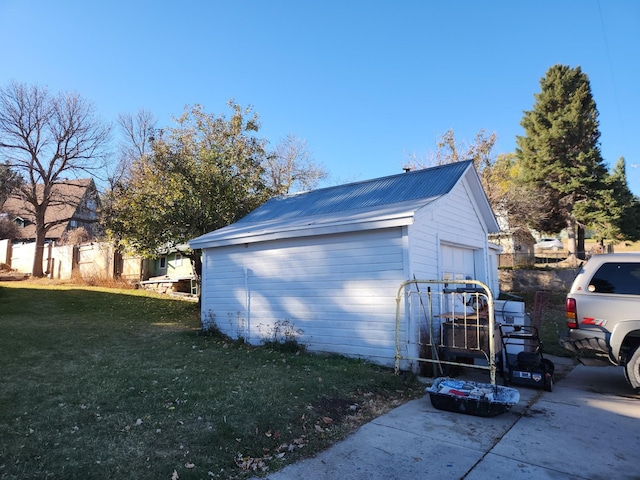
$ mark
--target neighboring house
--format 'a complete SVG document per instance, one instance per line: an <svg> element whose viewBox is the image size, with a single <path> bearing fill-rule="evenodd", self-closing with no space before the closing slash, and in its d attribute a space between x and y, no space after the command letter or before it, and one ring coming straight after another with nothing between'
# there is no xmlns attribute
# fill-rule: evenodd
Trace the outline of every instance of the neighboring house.
<svg viewBox="0 0 640 480"><path fill-rule="evenodd" d="M535 264L535 258L534 245L536 241L529 229L519 228L502 229L499 233L489 235L490 241L502 247L502 252L499 258L499 266L525 266Z"/></svg>
<svg viewBox="0 0 640 480"><path fill-rule="evenodd" d="M86 230L91 239L100 234L97 222L97 211L99 204L99 197L93 179L78 179L65 181L54 186L52 195L53 201L46 211L45 222L53 225L47 233L46 241L59 243L65 234L81 226ZM18 236L13 242L28 242L35 241L36 235L35 217L32 212L33 207L27 202L15 197L9 197L1 208L3 215L16 223L18 227Z"/></svg>
<svg viewBox="0 0 640 480"><path fill-rule="evenodd" d="M144 288L158 291L162 293L171 293L171 292L197 294L197 280L191 260L185 253L190 247L184 244L173 247L160 250L157 257L152 259L145 259L144 264L145 266L143 274L144 278L140 283Z"/></svg>
<svg viewBox="0 0 640 480"><path fill-rule="evenodd" d="M497 298L498 278L496 259L497 247L488 243L488 234L498 232L498 226L472 162L465 161L392 176L273 198L238 222L189 241L190 247L203 251L202 294L202 322L205 329L215 325L224 333L256 344L274 335L293 335L311 351L333 352L367 359L383 365L394 365L396 297L401 282L411 279L477 279L488 284Z"/></svg>

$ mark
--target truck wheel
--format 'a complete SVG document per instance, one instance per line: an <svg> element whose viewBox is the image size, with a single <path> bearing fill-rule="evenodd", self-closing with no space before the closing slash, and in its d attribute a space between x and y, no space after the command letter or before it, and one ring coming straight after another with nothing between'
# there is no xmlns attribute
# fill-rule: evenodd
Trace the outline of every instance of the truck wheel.
<svg viewBox="0 0 640 480"><path fill-rule="evenodd" d="M638 389L640 388L640 346L636 348L633 354L629 357L625 366L625 375L628 381L633 388Z"/></svg>

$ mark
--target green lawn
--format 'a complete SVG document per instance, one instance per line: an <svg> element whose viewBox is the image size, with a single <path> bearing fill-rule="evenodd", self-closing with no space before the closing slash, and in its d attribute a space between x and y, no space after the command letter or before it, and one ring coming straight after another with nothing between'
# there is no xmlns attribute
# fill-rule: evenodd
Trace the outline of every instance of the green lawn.
<svg viewBox="0 0 640 480"><path fill-rule="evenodd" d="M170 479L245 478L266 466L272 471L286 463L324 448L369 419L406 400L423 394L423 388L409 375L394 376L390 370L339 357L289 353L247 346L200 333L197 304L157 297L138 291L56 286L29 282L8 282L0 285L0 479Z"/></svg>

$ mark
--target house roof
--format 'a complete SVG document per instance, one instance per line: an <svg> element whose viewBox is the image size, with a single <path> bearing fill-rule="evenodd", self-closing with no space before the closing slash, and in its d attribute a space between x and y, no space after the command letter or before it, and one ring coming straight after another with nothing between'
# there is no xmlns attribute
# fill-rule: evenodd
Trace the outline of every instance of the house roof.
<svg viewBox="0 0 640 480"><path fill-rule="evenodd" d="M47 239L59 239L66 229L70 220L77 219L77 211L89 188L96 189L92 178L84 179L70 180L56 184L53 186L52 201L47 209L45 219L45 223L56 223L47 233ZM27 221L24 227L19 229L19 239L36 239L35 220L32 206L22 198L9 197L2 206L2 212L7 213L15 219L19 218ZM38 195L41 195L43 185L38 185Z"/></svg>
<svg viewBox="0 0 640 480"><path fill-rule="evenodd" d="M381 228L411 224L416 211L449 193L462 178L468 178L471 188L490 231L497 231L498 227L479 180L472 161L469 160L400 174L300 193L275 197L270 200L237 222L189 241L190 246L195 249L285 238Z"/></svg>

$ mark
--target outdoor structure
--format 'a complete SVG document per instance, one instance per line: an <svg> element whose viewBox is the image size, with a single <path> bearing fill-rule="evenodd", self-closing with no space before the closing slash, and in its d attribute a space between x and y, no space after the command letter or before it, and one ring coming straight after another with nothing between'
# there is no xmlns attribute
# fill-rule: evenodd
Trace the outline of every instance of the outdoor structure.
<svg viewBox="0 0 640 480"><path fill-rule="evenodd" d="M514 266L529 266L535 264L535 258L534 245L536 240L528 229L520 228L511 228L509 229L504 229L497 233L489 235L490 241L502 247L502 252L499 257L499 267Z"/></svg>
<svg viewBox="0 0 640 480"><path fill-rule="evenodd" d="M123 257L116 249L113 244L106 242L90 242L78 245L55 245L50 242L45 245L43 260L43 270L49 278L59 280L68 280L76 277L86 279L110 279L121 278L137 284L145 273L145 260L140 257L127 256ZM20 273L31 274L35 253L35 242L13 244L9 239L0 240L0 263L6 268Z"/></svg>
<svg viewBox="0 0 640 480"><path fill-rule="evenodd" d="M57 184L53 187L52 202L46 212L45 223L54 225L47 232L46 241L59 243L65 233L81 227L85 229L90 239L95 237L99 233L96 221L99 199L96 187L93 179L86 179L70 180ZM30 204L16 197L9 197L1 207L1 213L18 225L18 237L14 239L14 243L35 241L36 237L35 218Z"/></svg>
<svg viewBox="0 0 640 480"><path fill-rule="evenodd" d="M466 161L391 176L273 198L238 222L192 240L189 246L203 251L202 293L202 324L205 329L215 326L228 335L256 344L266 339L294 337L311 351L333 352L367 359L383 365L393 365L396 334L396 295L401 282L411 279L477 279L489 285L496 297L498 293L497 254L500 248L489 243L487 235L498 231L498 226L472 162Z"/></svg>
<svg viewBox="0 0 640 480"><path fill-rule="evenodd" d="M193 295L197 295L198 291L197 279L190 258L184 254L190 248L185 244L184 244L160 250L157 257L152 259L146 259L146 265L147 267L143 281L140 282L141 286L146 289L154 290L160 293L183 293Z"/></svg>
<svg viewBox="0 0 640 480"><path fill-rule="evenodd" d="M183 256L178 248L158 252L158 258L143 258L123 254L110 243L100 242L95 239L101 233L97 221L97 210L99 206L99 198L93 178L63 181L53 186L52 201L46 212L45 223L51 225L47 233L43 257L43 270L48 277L63 280L76 276L88 279L103 279L118 278L163 293L177 293L192 294L195 275L189 259ZM0 263L15 271L30 274L32 270L35 253L36 230L33 209L30 204L16 197L11 197L2 205L1 214L18 225L16 238L0 240ZM82 238L70 238L75 230L82 228Z"/></svg>
<svg viewBox="0 0 640 480"><path fill-rule="evenodd" d="M69 280L73 278L81 278L88 280L120 279L140 287L161 293L184 297L196 298L198 292L195 273L190 259L174 249L159 252L159 258L144 258L140 256L123 254L111 242L89 242L77 245L56 245L49 241L45 246L43 258L43 270L49 278L59 280ZM21 243L14 244L10 239L2 239L0 243L0 267L29 275L32 269L35 253L35 242Z"/></svg>

